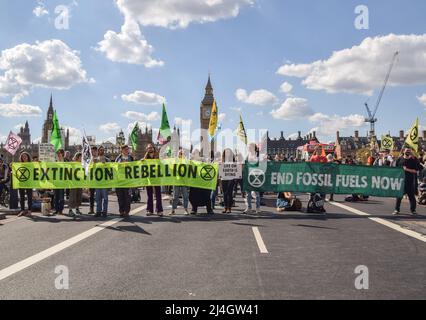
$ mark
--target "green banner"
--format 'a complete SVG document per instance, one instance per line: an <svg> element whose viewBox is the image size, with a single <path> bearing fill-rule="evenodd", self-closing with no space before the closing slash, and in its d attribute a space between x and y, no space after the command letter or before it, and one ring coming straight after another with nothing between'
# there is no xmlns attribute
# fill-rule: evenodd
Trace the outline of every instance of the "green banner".
<svg viewBox="0 0 426 320"><path fill-rule="evenodd" d="M382 197L402 197L404 192L405 175L402 168L339 165L335 164L303 163L283 163L269 162L256 165L252 165L247 163L244 167L244 184L245 191L273 192L298 192L332 194L358 194Z"/></svg>
<svg viewBox="0 0 426 320"><path fill-rule="evenodd" d="M166 160L151 160L123 163L94 164L90 166L89 174L86 176L85 171L80 163L40 163L36 162L28 163L13 163L13 186L17 189L65 189L88 188L134 188L146 186L183 186L214 190L217 184L218 165L198 162L174 159Z"/></svg>

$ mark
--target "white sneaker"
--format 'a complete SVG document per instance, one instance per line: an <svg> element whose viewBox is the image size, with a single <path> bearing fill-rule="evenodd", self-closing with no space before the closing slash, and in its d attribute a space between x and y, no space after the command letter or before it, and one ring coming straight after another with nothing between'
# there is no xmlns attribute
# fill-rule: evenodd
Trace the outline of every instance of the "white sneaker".
<svg viewBox="0 0 426 320"><path fill-rule="evenodd" d="M243 211L243 214L249 214L253 213L253 210L251 209L247 209Z"/></svg>
<svg viewBox="0 0 426 320"><path fill-rule="evenodd" d="M396 209L393 213L393 215L398 215L401 213L397 210Z"/></svg>
<svg viewBox="0 0 426 320"><path fill-rule="evenodd" d="M185 211L185 215L189 215L189 213L188 209L185 209L184 213Z"/></svg>
<svg viewBox="0 0 426 320"><path fill-rule="evenodd" d="M256 209L256 214L260 214L262 211L260 209Z"/></svg>

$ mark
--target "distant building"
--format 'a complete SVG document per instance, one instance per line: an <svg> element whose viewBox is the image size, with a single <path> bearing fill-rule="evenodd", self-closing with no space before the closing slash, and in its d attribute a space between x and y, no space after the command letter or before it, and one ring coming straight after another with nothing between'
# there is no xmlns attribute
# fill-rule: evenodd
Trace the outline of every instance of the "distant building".
<svg viewBox="0 0 426 320"><path fill-rule="evenodd" d="M337 157L341 158L345 158L348 156L356 157L356 153L361 149L370 148L370 137L368 134L362 137L359 135L359 131L355 131L354 136L346 137L341 137L339 132L336 133L336 153ZM392 151L401 151L404 146L406 139L405 133L402 129L399 133L399 136L393 136L395 148L396 149ZM422 136L419 137L419 153L422 154L426 151L426 131L422 131ZM378 145L380 148L381 144L380 137L377 138ZM391 136L390 132L387 136Z"/></svg>
<svg viewBox="0 0 426 320"><path fill-rule="evenodd" d="M205 143L204 141L209 141L208 132L209 127L210 123L210 119L212 114L213 105L215 100L213 92L213 87L211 83L211 79L209 74L207 85L205 89L205 95L201 103L200 108L200 125L201 133L200 142L201 146ZM202 147L201 147L200 154L204 157L209 157L211 156L205 153ZM215 144L213 140L211 143L211 151L215 151Z"/></svg>
<svg viewBox="0 0 426 320"><path fill-rule="evenodd" d="M277 155L282 155L288 159L292 157L296 159L298 154L297 152L298 148L307 144L311 141L319 142L316 136L316 131L306 136L302 137L300 130L296 139L284 139L284 132L281 132L281 135L279 139L276 138L272 139L269 136L269 132L267 135L267 148L268 156L273 158Z"/></svg>
<svg viewBox="0 0 426 320"><path fill-rule="evenodd" d="M146 150L147 145L153 143L153 137L152 128L145 127L144 129L140 128L139 127L138 133L137 146L136 150L132 150L132 154L135 159L135 160L139 160L143 158L145 156ZM130 147L131 145L130 136L129 135L128 144Z"/></svg>
<svg viewBox="0 0 426 320"><path fill-rule="evenodd" d="M26 121L25 126L20 128L20 133L18 133L18 135L22 140L22 146L29 147L31 144L31 136L28 121Z"/></svg>

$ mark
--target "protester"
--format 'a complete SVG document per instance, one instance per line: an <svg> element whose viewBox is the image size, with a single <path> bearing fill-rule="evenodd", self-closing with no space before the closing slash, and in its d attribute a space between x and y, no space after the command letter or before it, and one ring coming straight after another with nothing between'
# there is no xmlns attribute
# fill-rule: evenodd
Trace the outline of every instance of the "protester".
<svg viewBox="0 0 426 320"><path fill-rule="evenodd" d="M410 203L410 209L412 214L415 215L417 214L416 209L416 199L415 197L417 181L417 171L421 170L421 166L417 158L413 156L411 148L405 148L403 154L397 161L396 166L398 167L402 167L405 172L405 180L404 193L408 196ZM402 198L397 198L395 208L394 215L398 215L400 212Z"/></svg>
<svg viewBox="0 0 426 320"><path fill-rule="evenodd" d="M233 193L234 191L234 180L226 180L222 179L222 186L224 201L224 209L222 213L232 213L232 208L234 201ZM233 151L230 149L226 149L223 151L222 158L222 162L223 164L228 163L234 163L235 161L235 157Z"/></svg>
<svg viewBox="0 0 426 320"><path fill-rule="evenodd" d="M95 193L96 205L96 213L95 217L101 217L99 216L107 217L108 213L108 195L109 189L96 189ZM104 163L109 163L112 161L107 157L105 155L105 150L103 146L100 146L98 150L98 154L97 158L94 159L95 163L99 163L106 164Z"/></svg>
<svg viewBox="0 0 426 320"><path fill-rule="evenodd" d="M63 189L55 189L54 192L54 208L55 210L54 215L61 215L63 214L64 206L64 202L65 190ZM56 154L57 154L57 162L64 162L64 155L65 153L63 149L59 149Z"/></svg>
<svg viewBox="0 0 426 320"><path fill-rule="evenodd" d="M217 199L219 192L220 187L221 189L221 182L218 174L217 181L216 189L211 192L211 206L213 210L215 209L216 201L216 197ZM222 161L222 156L220 152L216 152L216 153L214 156L213 162L214 162L220 165Z"/></svg>
<svg viewBox="0 0 426 320"><path fill-rule="evenodd" d="M319 194L321 193L315 194L317 193L311 193L309 202L308 203L308 212L310 211L313 213L326 213L326 211L324 207L323 206L323 202L325 201L326 195L323 193ZM315 150L311 158L310 157L310 162L317 163L321 163L323 164L328 163L327 157L324 154L322 146L318 146ZM321 200L317 199L319 198L323 199Z"/></svg>
<svg viewBox="0 0 426 320"><path fill-rule="evenodd" d="M72 217L76 217L76 215L82 215L81 210L80 212L80 207L82 203L82 197L83 189L79 188L77 189L72 189L70 190L69 203L68 208L69 206L69 216ZM81 162L82 155L79 151L78 153L76 153L73 159L73 162Z"/></svg>
<svg viewBox="0 0 426 320"><path fill-rule="evenodd" d="M257 214L261 213L261 196L259 192L247 192L246 199L246 208L243 214L247 214L252 213L252 204L253 194L256 200L256 212ZM248 145L248 150L247 161L250 165L254 165L258 166L260 162L259 156L259 152L258 148L255 143L252 143Z"/></svg>
<svg viewBox="0 0 426 320"><path fill-rule="evenodd" d="M283 212L287 209L291 207L291 200L293 196L292 193L288 192L282 192L278 193L276 204L277 210L277 212Z"/></svg>
<svg viewBox="0 0 426 320"><path fill-rule="evenodd" d="M92 189L89 189L89 197L90 209L89 213L90 215L95 214L95 205L96 189ZM98 150L97 146L92 146L91 148L92 158L94 163L96 163L98 155Z"/></svg>
<svg viewBox="0 0 426 320"><path fill-rule="evenodd" d="M182 196L183 200L183 204L185 215L189 215L188 207L189 201L189 191L187 187L183 186L173 186L173 198L171 215L174 215L176 211L178 204L180 196ZM185 160L184 150L180 149L178 155L178 159L182 161L183 160Z"/></svg>
<svg viewBox="0 0 426 320"><path fill-rule="evenodd" d="M152 216L154 213L154 193L155 191L156 205L156 212L158 216L162 217L163 215L162 196L161 191L161 187L156 186L154 187L147 187L146 189L148 201L147 199L147 216ZM145 157L141 160L144 161L152 159L159 159L159 154L155 148L153 144L148 144L146 148L146 152Z"/></svg>
<svg viewBox="0 0 426 320"><path fill-rule="evenodd" d="M128 188L116 188L116 192L118 200L119 206L119 212L121 217L129 217L129 215L131 208L131 198L130 189ZM119 163L131 162L135 160L134 159L130 154L130 149L128 145L125 145L121 147L121 154L117 157L116 162Z"/></svg>
<svg viewBox="0 0 426 320"><path fill-rule="evenodd" d="M32 194L33 190L31 189L19 189L20 205L21 211L18 215L18 217L25 216L31 216L32 214L32 205L33 199ZM23 163L27 163L31 162L31 156L26 152L22 152L20 156L20 162ZM26 211L25 206L25 199L27 198L28 209Z"/></svg>
<svg viewBox="0 0 426 320"><path fill-rule="evenodd" d="M6 187L6 182L8 174L8 167L4 160L2 156L0 159L0 196Z"/></svg>
<svg viewBox="0 0 426 320"><path fill-rule="evenodd" d="M198 188L195 188L191 187L190 190L189 200L191 204L192 208L191 214L195 216L198 212L198 208L201 207L206 206L208 215L209 214L214 214L212 207L211 195L211 191ZM191 159L195 161L202 161L203 159L201 158L199 150L195 149L192 153L191 155Z"/></svg>

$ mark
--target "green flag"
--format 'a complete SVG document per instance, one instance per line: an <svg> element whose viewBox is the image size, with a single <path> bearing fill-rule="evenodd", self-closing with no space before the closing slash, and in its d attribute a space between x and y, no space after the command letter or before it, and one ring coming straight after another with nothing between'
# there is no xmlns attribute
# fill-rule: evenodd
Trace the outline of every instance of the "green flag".
<svg viewBox="0 0 426 320"><path fill-rule="evenodd" d="M168 119L165 103L163 105L161 124L158 136L158 140L160 144L164 144L167 143L169 138L171 138L171 132L170 125Z"/></svg>
<svg viewBox="0 0 426 320"><path fill-rule="evenodd" d="M130 139L132 146L133 151L136 151L137 147L138 138L139 132L139 125L137 121L135 125L135 126L131 134Z"/></svg>
<svg viewBox="0 0 426 320"><path fill-rule="evenodd" d="M56 151L57 151L62 148L62 142L61 131L56 111L55 110L53 117L53 127L51 132L51 136L50 143L54 146L55 150Z"/></svg>

